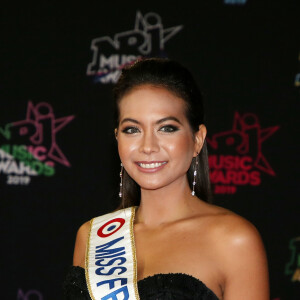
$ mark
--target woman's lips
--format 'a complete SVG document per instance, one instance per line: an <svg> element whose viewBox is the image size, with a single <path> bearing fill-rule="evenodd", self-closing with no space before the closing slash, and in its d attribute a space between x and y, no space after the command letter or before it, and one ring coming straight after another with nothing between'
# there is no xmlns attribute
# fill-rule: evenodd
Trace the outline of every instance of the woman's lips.
<svg viewBox="0 0 300 300"><path fill-rule="evenodd" d="M143 172L155 172L163 168L167 163L166 161L148 161L150 162L143 161L139 161L135 163L137 164L139 170L141 170Z"/></svg>

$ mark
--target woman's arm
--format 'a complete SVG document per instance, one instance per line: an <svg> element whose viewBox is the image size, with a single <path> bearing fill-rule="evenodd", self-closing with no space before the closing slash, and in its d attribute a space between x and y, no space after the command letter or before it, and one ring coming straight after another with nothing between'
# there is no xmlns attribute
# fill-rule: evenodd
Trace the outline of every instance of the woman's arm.
<svg viewBox="0 0 300 300"><path fill-rule="evenodd" d="M261 238L257 230L252 224L240 217L233 215L226 218L225 229L219 239L221 242L219 248L221 255L221 266L224 273L225 282L223 294L223 300L269 300L269 281L266 255Z"/></svg>
<svg viewBox="0 0 300 300"><path fill-rule="evenodd" d="M90 223L89 221L85 223L79 228L79 229L77 233L75 245L74 250L73 261L73 265L76 266L80 266L84 268L85 266L85 255L87 242L90 229Z"/></svg>

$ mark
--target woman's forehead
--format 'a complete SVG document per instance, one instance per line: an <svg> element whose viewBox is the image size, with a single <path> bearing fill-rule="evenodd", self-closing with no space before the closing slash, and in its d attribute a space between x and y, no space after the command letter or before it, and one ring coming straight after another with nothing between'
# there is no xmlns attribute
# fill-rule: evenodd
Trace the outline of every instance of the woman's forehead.
<svg viewBox="0 0 300 300"><path fill-rule="evenodd" d="M183 99L174 94L174 93L163 87L159 87L150 85L143 85L134 88L125 95L122 98L119 103L120 115L121 118L128 114L140 115L149 114L168 114L185 115L185 103Z"/></svg>

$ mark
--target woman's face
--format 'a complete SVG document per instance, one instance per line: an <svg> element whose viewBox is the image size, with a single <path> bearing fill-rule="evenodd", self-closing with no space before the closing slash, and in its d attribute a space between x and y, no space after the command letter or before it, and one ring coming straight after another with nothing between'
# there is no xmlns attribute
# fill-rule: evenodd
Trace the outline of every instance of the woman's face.
<svg viewBox="0 0 300 300"><path fill-rule="evenodd" d="M159 189L169 185L182 183L183 180L187 183L186 173L190 166L192 158L197 155L200 150L205 137L205 127L201 125L202 135L198 134L200 131L194 136L191 129L185 114L185 104L183 100L165 88L148 85L143 85L135 88L125 95L121 100L119 104L120 120L117 130L118 149L121 161L128 174L139 184L142 189L151 190Z"/></svg>

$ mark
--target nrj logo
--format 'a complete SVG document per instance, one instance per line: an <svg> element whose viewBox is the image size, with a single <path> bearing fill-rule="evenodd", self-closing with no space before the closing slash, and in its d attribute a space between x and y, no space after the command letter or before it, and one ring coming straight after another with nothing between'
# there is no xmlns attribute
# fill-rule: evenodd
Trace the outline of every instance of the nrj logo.
<svg viewBox="0 0 300 300"><path fill-rule="evenodd" d="M294 83L295 87L298 87L299 89L300 85L300 72L296 74ZM298 59L299 64L300 62L300 52L299 50Z"/></svg>
<svg viewBox="0 0 300 300"><path fill-rule="evenodd" d="M209 161L211 182L214 186L214 194L233 194L237 191L237 187L248 185L256 186L261 184L261 171L275 177L275 173L262 152L262 146L263 142L276 132L280 126L274 126L262 129L257 116L252 113L248 113L241 115L237 112L235 112L232 129L215 134L211 137L207 138L208 145L210 150Z"/></svg>
<svg viewBox="0 0 300 300"><path fill-rule="evenodd" d="M109 83L114 83L118 80L122 67L133 62L137 59L144 56L166 56L164 52L166 42L181 30L184 26L180 25L164 29L161 18L157 13L151 12L144 15L144 16L137 10L135 24L133 29L115 34L113 38L105 36L93 39L91 43L91 49L93 53L92 61L88 64L87 71L87 76L94 76L95 82L99 82L104 84Z"/></svg>
<svg viewBox="0 0 300 300"><path fill-rule="evenodd" d="M54 176L56 164L60 164L69 167L71 166L68 160L58 145L56 140L56 136L75 116L70 116L58 118L55 117L52 106L48 103L42 102L35 105L30 101L28 102L26 118L18 121L11 122L0 128L0 174L7 175L7 184L18 185L29 185L32 176L42 175L47 176Z"/></svg>
<svg viewBox="0 0 300 300"><path fill-rule="evenodd" d="M291 251L290 255L290 259L288 263L286 264L285 269L285 275L290 276L291 280L291 281L295 282L296 281L300 281L300 237L290 239L289 248Z"/></svg>
<svg viewBox="0 0 300 300"><path fill-rule="evenodd" d="M17 300L42 300L44 299L42 293L37 290L29 290L26 292L25 292L21 289L19 289L17 295Z"/></svg>
<svg viewBox="0 0 300 300"><path fill-rule="evenodd" d="M247 1L248 0L223 0L224 2L224 4L229 5L245 5Z"/></svg>

